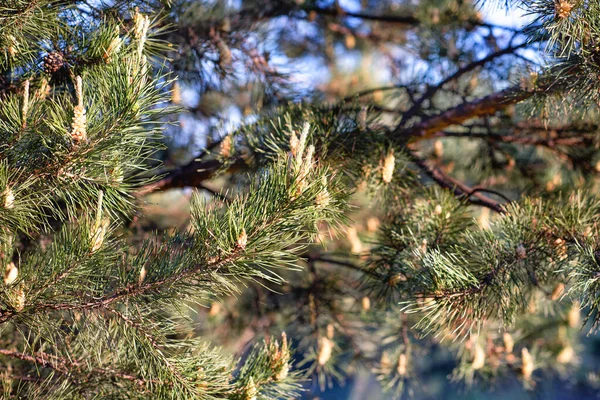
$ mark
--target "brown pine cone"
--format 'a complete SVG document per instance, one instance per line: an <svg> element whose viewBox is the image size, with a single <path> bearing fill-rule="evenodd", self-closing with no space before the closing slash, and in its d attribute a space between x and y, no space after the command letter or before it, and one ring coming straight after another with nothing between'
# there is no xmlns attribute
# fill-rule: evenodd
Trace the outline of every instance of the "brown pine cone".
<svg viewBox="0 0 600 400"><path fill-rule="evenodd" d="M43 67L44 71L48 74L53 74L57 72L64 66L65 62L64 54L59 51L52 51L45 56L43 62Z"/></svg>

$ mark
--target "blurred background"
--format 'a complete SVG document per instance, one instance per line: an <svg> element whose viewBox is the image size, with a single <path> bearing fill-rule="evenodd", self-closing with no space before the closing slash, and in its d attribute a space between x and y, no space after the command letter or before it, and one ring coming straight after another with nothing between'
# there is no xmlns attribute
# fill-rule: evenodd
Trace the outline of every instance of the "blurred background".
<svg viewBox="0 0 600 400"><path fill-rule="evenodd" d="M542 49L529 39L524 29L536 20L515 6L507 7L505 1L436 0L236 1L176 1L173 16L174 29L165 30L164 39L174 43L169 68L178 78L171 88L171 102L181 108L166 133L164 153L159 154L166 169L182 168L238 127L252 123L266 111L294 102L335 104L339 102L368 102L383 123L397 121L416 95L422 93L473 60L492 58L443 92L438 104L429 106L432 113L457 99L466 100L505 88L521 81L521 77L539 69L545 62ZM422 399L575 399L599 397L600 341L581 332L568 331L574 346L580 349L577 369L560 367L537 381L533 392L518 379L489 375L476 384L455 375L457 349L434 343L420 352L419 367L402 389L406 396ZM297 326L305 322L303 303L286 320L276 315L277 307L271 304L272 297L259 288L250 286L237 298L193 310L199 333L226 346L232 354L243 355L249 344L268 334L285 330L297 344L303 333ZM472 182L486 181L497 185L516 198L525 186L530 190L555 190L565 178L557 179L556 171L526 177L531 180L519 186L495 179L493 168L519 164L519 159L548 158L548 154L536 151L499 157L479 143L431 141L424 149L456 176ZM352 343L338 355L345 371L313 372L306 384L305 399L387 399L397 392L384 394L376 372L351 351ZM137 222L141 230L169 230L188 226L191 189L178 188L145 196L145 217ZM374 246L379 217L378 210L370 208L366 194L358 192L354 200L362 212L349 215L355 225L354 233L328 241L327 250L330 254L361 253ZM235 190L236 178L226 176L205 184L201 189L208 199L225 190ZM363 302L359 313L364 325L369 308ZM294 288L281 288L283 298L292 296ZM299 363L307 356L302 349L295 355ZM346 296L353 307L362 300ZM473 217L486 220L486 209ZM289 279L306 279L304 272Z"/></svg>

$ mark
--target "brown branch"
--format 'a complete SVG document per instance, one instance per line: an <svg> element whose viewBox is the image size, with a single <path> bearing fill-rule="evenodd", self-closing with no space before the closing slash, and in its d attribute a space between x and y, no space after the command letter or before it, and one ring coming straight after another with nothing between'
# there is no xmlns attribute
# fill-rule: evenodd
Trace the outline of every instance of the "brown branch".
<svg viewBox="0 0 600 400"><path fill-rule="evenodd" d="M350 17L370 21L399 24L411 26L418 26L422 24L421 20L413 14L399 15L368 14L368 13L351 12L340 8L341 7L331 8L324 8L314 7L305 9L310 12L313 11L318 14L341 18ZM516 32L522 32L522 30L495 24L487 23L475 17L460 22L471 27L476 26L482 27L490 29L495 28Z"/></svg>
<svg viewBox="0 0 600 400"><path fill-rule="evenodd" d="M202 187L204 182L214 177L218 171L224 168L224 164L221 160L215 159L207 160L195 160L183 166L172 171L167 172L164 176L157 181L142 187L134 194L139 197L158 191L163 191L174 188L195 187ZM246 165L244 159L238 158L231 162L227 169L228 173L236 172L242 169Z"/></svg>
<svg viewBox="0 0 600 400"><path fill-rule="evenodd" d="M333 259L326 256L319 255L315 257L308 257L309 261L336 265L345 267L350 269L356 271L369 275L376 275L371 271L363 268L359 265L346 261Z"/></svg>
<svg viewBox="0 0 600 400"><path fill-rule="evenodd" d="M67 359L43 352L37 352L32 355L12 350L4 349L0 349L0 354L9 357L33 363L44 368L49 368L62 374L70 377L75 372L85 373L86 375L103 376L107 376L124 380L130 381L140 386L144 386L149 382L144 379L133 375L123 373L109 369L101 368L86 368L87 364L72 358Z"/></svg>
<svg viewBox="0 0 600 400"><path fill-rule="evenodd" d="M482 188L473 188L454 178L446 174L438 167L427 165L425 160L416 155L415 151L409 151L408 155L413 162L429 177L442 187L453 191L454 194L458 197L465 197L469 203L486 207L499 213L505 213L505 210L499 202L492 199L482 193L484 191L489 191Z"/></svg>
<svg viewBox="0 0 600 400"><path fill-rule="evenodd" d="M411 127L403 129L399 126L391 133L398 139L425 139L430 137L437 132L453 125L457 125L474 118L493 114L530 97L536 92L532 91L524 91L513 87L470 102L464 103L457 106L425 119Z"/></svg>
<svg viewBox="0 0 600 400"><path fill-rule="evenodd" d="M429 86L425 92L411 107L402 117L402 121L407 121L417 113L422 105L426 100L430 99L441 89L450 82L454 81L463 75L472 71L496 59L505 55L512 54L517 50L533 44L533 42L526 41L518 45L510 46L481 58L480 60L474 61L460 68L454 73L435 85Z"/></svg>

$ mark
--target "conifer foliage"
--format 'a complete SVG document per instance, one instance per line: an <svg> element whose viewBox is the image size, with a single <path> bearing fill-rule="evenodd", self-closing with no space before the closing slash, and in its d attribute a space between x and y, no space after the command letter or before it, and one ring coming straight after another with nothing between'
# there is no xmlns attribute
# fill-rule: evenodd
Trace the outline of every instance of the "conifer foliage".
<svg viewBox="0 0 600 400"><path fill-rule="evenodd" d="M525 9L532 21L521 28L505 27L485 20L474 3L465 0L357 1L347 10L337 1L243 1L235 5L218 1L7 0L0 5L0 266L4 271L0 294L0 380L6 398L141 398L262 399L295 398L326 387L364 369L376 375L386 393L400 397L428 390L422 382L437 365L427 361L427 352L445 352L453 361L452 379L469 384L517 378L530 390L551 373L566 377L580 364L580 328L593 333L600 322L600 202L597 197L600 52L600 6L593 0L486 1L505 10ZM187 224L176 229L148 229L141 222L149 194L194 187ZM394 81L386 86L364 84L363 91L340 88L336 57L347 52L367 59L378 51ZM270 53L292 65L309 55L322 61L334 79L318 88L300 88ZM178 123L209 126L204 147L176 166L168 163ZM221 110L236 106L244 115L240 126L223 131ZM193 92L201 99L215 97L212 107L201 101L192 105L183 94ZM212 190L209 180L223 188Z"/></svg>

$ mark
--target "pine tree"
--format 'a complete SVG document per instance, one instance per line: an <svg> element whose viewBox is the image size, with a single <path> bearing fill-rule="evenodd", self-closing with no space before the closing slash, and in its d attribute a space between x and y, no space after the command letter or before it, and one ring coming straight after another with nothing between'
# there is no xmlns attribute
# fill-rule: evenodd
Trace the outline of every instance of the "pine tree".
<svg viewBox="0 0 600 400"><path fill-rule="evenodd" d="M462 0L381 1L244 1L239 3L187 1L9 0L0 5L0 263L5 272L0 298L0 374L4 398L146 398L267 399L300 397L312 385L322 388L366 369L374 373L390 396L427 395L427 378L438 366L426 353L452 359L452 379L469 384L518 378L528 390L554 373L563 378L584 371L583 385L593 386L593 375L582 360L580 330L596 332L600 307L600 202L597 197L600 52L600 4L586 0L497 1L493 6L506 11L525 10L531 21L515 29L486 20L472 1ZM149 204L168 190L186 194L185 188L194 188L185 225L174 228L149 222ZM308 59L329 72L330 80L318 77L305 88L279 60L296 67ZM364 62L374 59L390 78L379 84L364 68L351 73L342 67L345 55ZM207 128L201 145L188 140L190 126ZM238 126L226 127L224 121L234 108L243 118Z"/></svg>

